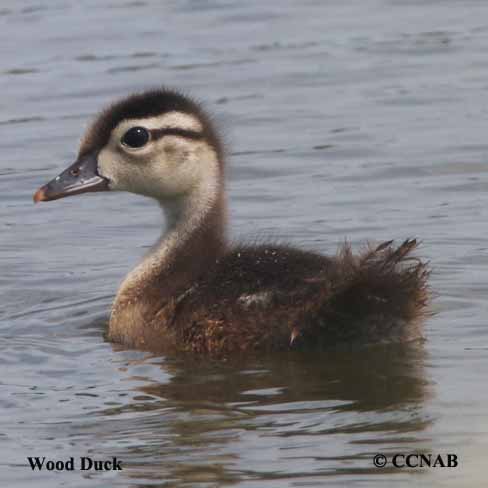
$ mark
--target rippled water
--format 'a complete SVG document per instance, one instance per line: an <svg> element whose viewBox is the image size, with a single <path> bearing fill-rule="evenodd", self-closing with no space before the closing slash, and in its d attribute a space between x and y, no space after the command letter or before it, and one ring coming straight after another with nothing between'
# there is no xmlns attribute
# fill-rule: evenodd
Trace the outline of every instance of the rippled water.
<svg viewBox="0 0 488 488"><path fill-rule="evenodd" d="M447 485L483 486L482 470L488 450L488 337L487 320L488 246L485 221L488 215L488 4L483 1L400 0L243 2L225 1L22 1L3 0L0 7L0 267L0 360L3 372L0 382L0 481L6 486L52 486L271 487ZM187 358L164 358L122 349L104 341L103 330L118 283L159 234L162 222L157 205L130 195L91 195L33 207L31 193L73 159L85 123L107 102L122 94L163 83L202 98L216 115L230 147L230 202L233 237L265 236L332 253L346 237L356 246L368 240L422 238L421 255L431 261L436 315L425 324L426 343L306 356L284 354L240 363L205 363ZM27 465L28 455L62 459L87 455L103 460L116 456L123 461L123 472L33 472ZM458 453L458 468L411 470L373 467L373 455L399 453Z"/></svg>

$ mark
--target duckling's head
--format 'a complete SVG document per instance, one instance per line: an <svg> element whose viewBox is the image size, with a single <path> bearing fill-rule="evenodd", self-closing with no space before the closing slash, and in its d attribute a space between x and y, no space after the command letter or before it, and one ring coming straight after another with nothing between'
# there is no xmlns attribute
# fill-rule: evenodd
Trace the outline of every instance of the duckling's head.
<svg viewBox="0 0 488 488"><path fill-rule="evenodd" d="M86 192L112 190L127 191L165 201L190 194L198 188L218 185L223 176L222 146L209 118L197 103L175 91L160 89L133 95L115 103L107 108L96 118L83 137L76 162L47 184L39 189L34 196L34 201L46 201Z"/></svg>

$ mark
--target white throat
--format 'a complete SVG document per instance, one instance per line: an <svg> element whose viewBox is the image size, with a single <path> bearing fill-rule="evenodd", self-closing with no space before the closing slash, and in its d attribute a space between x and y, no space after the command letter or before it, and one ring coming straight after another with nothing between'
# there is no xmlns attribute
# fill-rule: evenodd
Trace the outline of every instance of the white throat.
<svg viewBox="0 0 488 488"><path fill-rule="evenodd" d="M114 309L118 302L137 295L137 290L142 290L144 284L150 283L152 279L165 274L178 252L205 222L206 217L215 206L220 204L219 200L222 196L222 189L219 180L218 163L210 165L206 175L192 191L176 198L167 199L161 198L159 202L166 216L166 228L161 238L153 248L133 270L129 273L120 286L114 305Z"/></svg>

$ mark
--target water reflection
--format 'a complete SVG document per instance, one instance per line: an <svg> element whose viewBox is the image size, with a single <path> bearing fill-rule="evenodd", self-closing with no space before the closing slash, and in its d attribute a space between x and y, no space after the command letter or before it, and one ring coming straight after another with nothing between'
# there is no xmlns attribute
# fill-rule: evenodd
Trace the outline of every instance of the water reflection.
<svg viewBox="0 0 488 488"><path fill-rule="evenodd" d="M425 372L426 353L421 343L404 345L377 346L358 350L336 351L319 354L282 354L271 357L239 360L227 363L207 362L190 358L153 359L163 373L162 381L155 381L153 376L133 375L130 382L146 382L137 388L136 403L105 411L106 415L117 423L124 418L126 432L131 433L132 443L118 453L127 463L126 476L140 480L172 480L173 487L194 483L227 482L262 479L273 480L367 473L379 476L393 471L387 469L379 471L372 463L372 457L376 452L410 451L426 440L421 434L433 421L423 410L424 401L430 397L431 387ZM137 361L127 368L141 371L141 361ZM127 419L128 411L137 412L137 417Z"/></svg>

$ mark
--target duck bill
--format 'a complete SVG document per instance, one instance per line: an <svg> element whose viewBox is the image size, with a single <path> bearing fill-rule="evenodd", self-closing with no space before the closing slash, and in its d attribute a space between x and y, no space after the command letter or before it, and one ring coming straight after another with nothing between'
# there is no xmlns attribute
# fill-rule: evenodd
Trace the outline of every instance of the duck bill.
<svg viewBox="0 0 488 488"><path fill-rule="evenodd" d="M98 164L96 155L88 155L79 159L69 167L48 183L37 190L33 197L35 203L42 201L49 201L83 193L105 191L109 190L108 180L98 174Z"/></svg>

